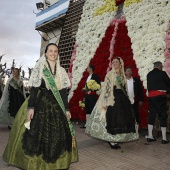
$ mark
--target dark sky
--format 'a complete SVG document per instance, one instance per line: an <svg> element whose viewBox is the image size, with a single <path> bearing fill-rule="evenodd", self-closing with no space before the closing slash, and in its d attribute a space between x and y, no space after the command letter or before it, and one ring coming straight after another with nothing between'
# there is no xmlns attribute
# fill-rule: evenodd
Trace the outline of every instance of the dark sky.
<svg viewBox="0 0 170 170"><path fill-rule="evenodd" d="M10 67L12 63L12 59L15 59L17 65L15 66L19 67L22 62L23 64L23 68L27 73L28 71L28 67L32 67L35 65L35 61L39 58L39 54L41 41L40 35L38 33L35 29L35 24L36 16L33 12L33 9L36 13L37 12L36 7L36 2L41 2L41 0L0 0L0 55L5 54L3 53L7 54L2 58L2 63L7 62L8 67Z"/></svg>

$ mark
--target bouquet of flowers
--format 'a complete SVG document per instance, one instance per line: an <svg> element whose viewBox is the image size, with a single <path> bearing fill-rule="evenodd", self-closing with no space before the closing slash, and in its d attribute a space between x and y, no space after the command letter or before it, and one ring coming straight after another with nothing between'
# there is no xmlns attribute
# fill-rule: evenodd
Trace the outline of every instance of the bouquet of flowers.
<svg viewBox="0 0 170 170"><path fill-rule="evenodd" d="M86 84L86 86L82 89L85 91L95 91L99 90L101 86L94 80L89 80Z"/></svg>
<svg viewBox="0 0 170 170"><path fill-rule="evenodd" d="M80 107L85 108L85 104L84 101L79 101L79 105Z"/></svg>

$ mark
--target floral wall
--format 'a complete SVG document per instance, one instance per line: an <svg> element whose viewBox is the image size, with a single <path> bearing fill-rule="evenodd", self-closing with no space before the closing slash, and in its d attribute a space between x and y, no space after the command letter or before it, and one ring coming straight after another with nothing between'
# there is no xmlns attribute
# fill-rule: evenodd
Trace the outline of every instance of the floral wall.
<svg viewBox="0 0 170 170"><path fill-rule="evenodd" d="M164 62L165 60L164 49L165 51L166 45L164 39L165 39L166 33L168 29L168 24L170 20L170 1L166 0L144 0L139 3L134 3L131 5L127 7L125 5L124 11L126 18L127 22L128 34L131 39L132 43L132 47L134 56L133 57L136 62L139 73L143 82L144 87L147 88L146 74L153 69L153 62L158 61Z"/></svg>
<svg viewBox="0 0 170 170"><path fill-rule="evenodd" d="M133 76L141 79L143 85L144 99L144 105L140 109L141 123L141 127L147 126L148 104L146 94L146 75L153 67L153 62L158 60L163 62L166 59L165 67L167 72L170 71L169 67L170 63L169 59L170 59L169 47L170 41L170 26L168 25L170 18L170 14L168 10L170 11L170 2L166 0L99 0L86 0L84 7L82 17L76 37L76 42L71 61L69 72L69 76L72 82L72 87L69 96L69 103L71 114L74 119L78 118L84 121L85 117L85 111L79 107L79 101L83 99L83 94L82 89L84 86L88 75L85 71L90 62L96 67L95 72L100 78L103 81L107 71L111 69L111 62L115 56L120 56L124 60L125 66L131 66L133 69ZM114 18L118 9L118 5L122 3L124 1L124 16L118 19Z"/></svg>

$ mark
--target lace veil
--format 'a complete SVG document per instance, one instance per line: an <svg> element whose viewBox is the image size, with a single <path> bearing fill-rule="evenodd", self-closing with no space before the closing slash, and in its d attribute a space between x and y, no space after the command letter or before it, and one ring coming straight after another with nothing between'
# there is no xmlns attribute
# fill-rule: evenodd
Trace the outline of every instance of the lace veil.
<svg viewBox="0 0 170 170"><path fill-rule="evenodd" d="M50 89L50 88L43 74L43 71L45 64L48 68L48 63L47 65L45 54L44 53L42 57L40 57L40 58L37 62L31 74L28 84L29 87L39 87L41 85L42 77L45 81L47 90L48 89ZM54 79L56 83L58 90L60 90L64 88L69 88L71 85L70 81L66 72L64 68L60 66L60 61L59 56L58 54L58 59L56 61L57 67L56 71L56 75L55 75Z"/></svg>
<svg viewBox="0 0 170 170"><path fill-rule="evenodd" d="M118 86L119 88L119 85L117 81L116 80L116 72L113 66L112 69L112 70L107 73L102 87L100 96L96 104L97 110L98 110L102 113L100 114L105 114L106 112L106 107L109 106L113 106L115 102L114 100L114 96L113 91L114 86ZM120 61L121 65L121 73L123 77L123 82L122 82L125 86L127 91L127 86L126 79L124 71L124 64L123 60L119 57L118 57Z"/></svg>

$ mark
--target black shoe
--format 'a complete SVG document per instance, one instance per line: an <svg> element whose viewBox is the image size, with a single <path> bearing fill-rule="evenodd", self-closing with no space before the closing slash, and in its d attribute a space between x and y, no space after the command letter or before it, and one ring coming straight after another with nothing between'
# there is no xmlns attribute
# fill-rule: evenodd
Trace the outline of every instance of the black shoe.
<svg viewBox="0 0 170 170"><path fill-rule="evenodd" d="M9 125L8 128L10 131L12 127Z"/></svg>
<svg viewBox="0 0 170 170"><path fill-rule="evenodd" d="M108 143L112 149L121 149L121 145L120 147L117 143L113 145L109 142Z"/></svg>
<svg viewBox="0 0 170 170"><path fill-rule="evenodd" d="M147 138L147 142L152 142L157 141L155 138Z"/></svg>
<svg viewBox="0 0 170 170"><path fill-rule="evenodd" d="M121 149L121 146L119 144L115 144L114 146L113 144L111 148L114 149Z"/></svg>
<svg viewBox="0 0 170 170"><path fill-rule="evenodd" d="M162 140L162 144L168 144L169 142L169 140Z"/></svg>
<svg viewBox="0 0 170 170"><path fill-rule="evenodd" d="M86 128L86 126L84 125L79 128Z"/></svg>

